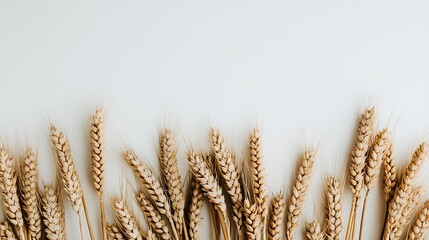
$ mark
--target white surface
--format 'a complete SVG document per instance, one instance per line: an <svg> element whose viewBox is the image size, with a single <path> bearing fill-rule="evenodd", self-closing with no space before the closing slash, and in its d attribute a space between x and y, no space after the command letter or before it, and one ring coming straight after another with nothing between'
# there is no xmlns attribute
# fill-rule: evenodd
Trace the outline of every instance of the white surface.
<svg viewBox="0 0 429 240"><path fill-rule="evenodd" d="M99 1L65 2L48 1L28 2L2 1L0 5L0 128L2 138L15 148L20 146L20 153L28 143L39 148L42 179L48 182L54 178L53 160L49 151L47 126L51 120L59 124L69 135L76 163L91 210L93 225L98 237L98 208L89 172L88 116L100 102L108 109L107 138L106 201L111 193L118 193L124 174L128 174L119 157L121 146L130 145L156 167L157 130L164 126L173 127L179 135L181 171L184 179L186 166L184 152L189 145L207 149L209 126L219 127L232 148L244 156L248 134L253 126L260 125L263 131L264 149L270 192L289 191L298 155L308 146L318 146L317 168L312 184L312 191L306 202L303 220L322 219L322 179L331 174L343 176L354 136L358 112L370 103L378 105L379 127L390 126L394 131L395 149L398 161L403 165L419 142L427 138L429 126L429 4L423 2L404 5L390 1L350 3L339 1L321 1L294 3L275 1L262 3L240 2L218 4L198 1L176 2ZM374 239L380 234L382 217L382 196L378 185L370 197L363 239ZM79 239L77 219L67 202L67 231L69 239ZM347 188L344 215L348 215L350 194ZM295 235L301 239L302 224Z"/></svg>

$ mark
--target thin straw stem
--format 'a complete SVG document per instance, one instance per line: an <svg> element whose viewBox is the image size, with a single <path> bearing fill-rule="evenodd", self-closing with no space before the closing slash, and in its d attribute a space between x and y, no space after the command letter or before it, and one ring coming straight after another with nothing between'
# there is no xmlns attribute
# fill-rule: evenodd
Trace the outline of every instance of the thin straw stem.
<svg viewBox="0 0 429 240"><path fill-rule="evenodd" d="M105 212L104 201L102 197L100 197L100 207L101 217L102 233L103 240L107 240L106 222L105 217Z"/></svg>
<svg viewBox="0 0 429 240"><path fill-rule="evenodd" d="M364 202L363 205L361 218L360 225L359 236L359 240L362 240L362 233L364 224L364 220L366 207L367 199L369 194L369 190L368 192L367 190L364 198Z"/></svg>
<svg viewBox="0 0 429 240"><path fill-rule="evenodd" d="M82 193L82 198L84 210L85 215L87 223L88 231L89 231L91 240L95 240L93 232L90 221L89 214L87 207L87 206L84 193Z"/></svg>

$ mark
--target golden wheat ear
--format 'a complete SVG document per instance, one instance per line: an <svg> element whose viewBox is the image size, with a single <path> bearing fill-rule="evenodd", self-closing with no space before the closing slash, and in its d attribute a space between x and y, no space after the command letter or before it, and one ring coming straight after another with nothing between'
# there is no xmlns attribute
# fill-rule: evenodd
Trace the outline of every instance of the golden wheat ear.
<svg viewBox="0 0 429 240"><path fill-rule="evenodd" d="M201 213L204 201L202 190L198 182L192 174L190 174L189 177L190 178L189 183L189 195L187 203L187 211L186 209L187 217L187 223L189 235L189 238L193 240L200 240L199 231L202 219Z"/></svg>
<svg viewBox="0 0 429 240"><path fill-rule="evenodd" d="M42 202L41 214L43 218L45 237L50 240L66 240L65 219L65 212L63 203L60 194L59 183L57 186L45 185L44 190L41 196L41 204Z"/></svg>
<svg viewBox="0 0 429 240"><path fill-rule="evenodd" d="M323 240L324 238L324 236L321 227L319 223L315 221L312 222L307 224L306 225L306 229L305 233L306 237L307 240Z"/></svg>
<svg viewBox="0 0 429 240"><path fill-rule="evenodd" d="M256 240L260 238L262 225L261 222L261 216L258 209L258 203L254 202L255 203L251 203L250 199L246 198L245 198L243 207L244 223L246 235L247 235L247 239L252 240Z"/></svg>
<svg viewBox="0 0 429 240"><path fill-rule="evenodd" d="M106 229L108 234L111 239L116 240L126 240L126 238L117 224L106 224Z"/></svg>
<svg viewBox="0 0 429 240"><path fill-rule="evenodd" d="M16 238L15 234L11 225L6 219L5 221L1 222L0 225L0 239L11 240L16 240L19 238Z"/></svg>
<svg viewBox="0 0 429 240"><path fill-rule="evenodd" d="M29 237L33 240L37 240L42 238L42 221L40 211L39 201L38 178L38 158L36 153L29 147L26 152L26 154L20 165L20 189L22 204L23 209L28 229L28 233Z"/></svg>
<svg viewBox="0 0 429 240"><path fill-rule="evenodd" d="M270 205L269 210L270 211L268 224L267 233L268 240L280 240L281 238L281 225L284 217L286 202L286 200L283 194L278 194L272 197Z"/></svg>
<svg viewBox="0 0 429 240"><path fill-rule="evenodd" d="M384 198L386 203L389 203L390 201L393 197L397 184L399 176L398 175L398 168L394 158L393 145L391 139L387 139L387 146L384 152L383 157L383 186Z"/></svg>
<svg viewBox="0 0 429 240"><path fill-rule="evenodd" d="M134 213L123 198L119 196L115 196L111 198L111 204L114 215L122 231L127 239L132 240L141 240L145 239L140 223L137 220Z"/></svg>
<svg viewBox="0 0 429 240"><path fill-rule="evenodd" d="M16 172L14 168L13 160L12 156L6 148L0 146L0 185L2 192L2 200L5 214L8 220L11 224L16 230L19 239L25 239L25 227L20 204L17 185L17 179Z"/></svg>
<svg viewBox="0 0 429 240"><path fill-rule="evenodd" d="M328 239L336 240L340 240L340 236L342 229L342 190L341 186L340 181L332 177L327 178L326 187L326 235Z"/></svg>
<svg viewBox="0 0 429 240"><path fill-rule="evenodd" d="M407 240L413 240L424 239L426 233L428 232L429 228L429 200L426 200L419 212L416 219L412 225L411 225L409 233L408 232Z"/></svg>

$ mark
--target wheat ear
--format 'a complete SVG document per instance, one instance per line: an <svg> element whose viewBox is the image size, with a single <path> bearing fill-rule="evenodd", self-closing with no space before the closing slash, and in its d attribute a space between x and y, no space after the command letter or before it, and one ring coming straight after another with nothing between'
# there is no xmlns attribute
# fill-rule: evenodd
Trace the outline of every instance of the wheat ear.
<svg viewBox="0 0 429 240"><path fill-rule="evenodd" d="M157 234L161 239L167 240L171 239L171 236L168 228L165 222L149 200L148 200L143 191L139 191L136 195L136 199L144 215L146 220L151 227Z"/></svg>
<svg viewBox="0 0 429 240"><path fill-rule="evenodd" d="M292 189L292 193L287 211L286 236L288 240L292 240L294 231L297 226L299 217L301 213L303 205L304 204L313 171L314 164L315 158L315 150L310 150L304 152L301 159L294 185Z"/></svg>
<svg viewBox="0 0 429 240"><path fill-rule="evenodd" d="M314 221L315 222L313 222L306 224L306 229L305 233L306 237L307 240L323 240L324 238L323 232L322 232L320 224Z"/></svg>
<svg viewBox="0 0 429 240"><path fill-rule="evenodd" d="M326 223L327 224L326 231L326 235L328 239L333 240L340 240L340 236L342 229L342 191L341 186L339 180L332 177L327 178L326 199L326 212L327 216Z"/></svg>
<svg viewBox="0 0 429 240"><path fill-rule="evenodd" d="M230 239L229 221L228 217L227 208L222 190L218 182L215 177L206 164L201 156L197 155L193 149L187 152L187 156L189 167L195 177L198 181L204 193L208 199L210 203L212 203L219 216L220 222L225 239Z"/></svg>
<svg viewBox="0 0 429 240"><path fill-rule="evenodd" d="M237 228L238 238L241 239L242 225L242 206L243 196L240 183L240 176L237 170L237 167L234 161L233 155L230 152L225 145L224 139L218 130L211 129L211 148L216 160L218 167L219 165L220 172L225 184L227 192L231 200L233 211L233 219L236 224Z"/></svg>
<svg viewBox="0 0 429 240"><path fill-rule="evenodd" d="M106 230L110 238L114 240L126 240L126 238L117 224L106 224Z"/></svg>
<svg viewBox="0 0 429 240"><path fill-rule="evenodd" d="M373 187L377 181L382 163L385 150L387 147L388 138L388 134L387 129L383 129L377 133L374 141L369 152L366 162L366 166L364 176L364 184L366 192L364 199L364 202L362 210L360 226L359 235L359 240L361 240L363 231L365 213L367 200L368 198L369 192Z"/></svg>
<svg viewBox="0 0 429 240"><path fill-rule="evenodd" d="M403 210L403 214L402 212L403 217L399 220L396 236L398 238L400 238L404 231L406 227L411 221L418 207L422 193L423 193L423 188L420 186L416 186L418 187L413 187L412 193L410 195L406 205Z"/></svg>
<svg viewBox="0 0 429 240"><path fill-rule="evenodd" d="M93 180L99 200L100 205L100 209L102 233L103 239L107 240L107 235L105 227L105 213L103 196L104 186L104 118L103 111L101 108L97 108L95 114L90 117L90 138L91 154L92 172Z"/></svg>
<svg viewBox="0 0 429 240"><path fill-rule="evenodd" d="M390 201L393 197L398 180L398 169L394 159L393 146L393 145L390 139L388 139L387 147L384 152L383 159L383 167L384 169L383 174L384 172L383 179L383 186L384 198L386 203L389 203Z"/></svg>
<svg viewBox="0 0 429 240"><path fill-rule="evenodd" d="M23 239L25 238L25 232L24 220L22 215L18 192L17 187L17 177L14 169L12 156L6 149L0 146L0 185L2 192L2 200L5 214L8 220L13 226L17 230L18 238Z"/></svg>
<svg viewBox="0 0 429 240"><path fill-rule="evenodd" d="M42 210L41 212L43 217L45 236L50 240L66 240L65 225L65 212L62 200L61 201L60 192L58 186L54 187L49 185L44 185L44 192L41 197L42 201Z"/></svg>
<svg viewBox="0 0 429 240"><path fill-rule="evenodd" d="M32 240L37 240L42 238L42 222L41 215L39 209L39 205L38 176L38 162L37 157L35 153L31 148L27 148L26 155L21 163L20 172L20 190L21 194L22 206L27 222L29 238Z"/></svg>
<svg viewBox="0 0 429 240"><path fill-rule="evenodd" d="M201 211L203 206L204 200L202 191L197 180L192 176L191 175L190 186L190 193L188 209L187 208L188 213L188 217L189 235L190 239L194 240L198 240L200 239L199 232L198 234L200 227L202 218L201 215Z"/></svg>
<svg viewBox="0 0 429 240"><path fill-rule="evenodd" d="M418 214L416 219L411 227L407 237L408 240L415 240L424 239L424 234L428 231L429 227L429 200L426 200L423 206L420 210Z"/></svg>
<svg viewBox="0 0 429 240"><path fill-rule="evenodd" d="M375 112L375 108L373 107L371 108L367 108L360 116L357 131L357 139L353 150L351 154L351 159L349 175L350 183L350 188L353 194L352 203L346 234L346 240L355 235L354 234L355 218L357 209L357 205L360 198L361 192L364 182L364 178L363 173L365 165L365 161L368 149L371 142L372 135L374 130Z"/></svg>
<svg viewBox="0 0 429 240"><path fill-rule="evenodd" d="M270 204L269 211L270 211L268 223L267 234L268 240L280 240L281 238L280 229L281 231L281 226L283 219L285 211L286 201L285 197L281 194L280 194L273 196L273 197Z"/></svg>
<svg viewBox="0 0 429 240"><path fill-rule="evenodd" d="M144 238L143 234L140 228L140 224L137 221L134 213L128 205L124 199L118 196L114 196L111 200L111 204L113 212L119 225L127 239L132 240L143 240Z"/></svg>
<svg viewBox="0 0 429 240"><path fill-rule="evenodd" d="M384 239L394 239L394 236L401 235L399 223L404 216L404 209L408 202L411 194L413 190L412 186L419 170L420 170L422 164L427 155L429 145L426 143L422 143L415 151L411 160L404 172L403 176L399 185L396 189L393 197L389 204L388 209L388 213L386 221L384 228Z"/></svg>
<svg viewBox="0 0 429 240"><path fill-rule="evenodd" d="M160 135L160 147L159 160L171 203L171 206L173 214L173 219L175 224L175 228L179 237L182 233L183 227L183 222L185 199L178 167L178 163L176 155L177 150L174 145L175 143L175 135L171 130L167 129Z"/></svg>
<svg viewBox="0 0 429 240"><path fill-rule="evenodd" d="M0 223L0 239L9 240L17 240L18 238L16 237L12 227L7 220L4 220L4 221Z"/></svg>
<svg viewBox="0 0 429 240"><path fill-rule="evenodd" d="M256 203L251 203L249 199L247 197L244 201L243 209L244 221L245 228L246 234L249 240L258 240L261 232L261 217L258 208L259 205L255 202Z"/></svg>

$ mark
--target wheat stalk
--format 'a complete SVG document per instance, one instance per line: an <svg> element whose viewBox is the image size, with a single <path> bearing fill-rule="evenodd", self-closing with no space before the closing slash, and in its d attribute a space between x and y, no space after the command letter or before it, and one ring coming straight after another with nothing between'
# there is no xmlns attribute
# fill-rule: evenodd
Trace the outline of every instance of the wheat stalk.
<svg viewBox="0 0 429 240"><path fill-rule="evenodd" d="M394 159L393 146L392 142L388 139L387 147L384 152L383 159L384 174L383 177L383 188L384 196L386 203L390 202L390 201L393 197L398 180L398 169L397 167Z"/></svg>
<svg viewBox="0 0 429 240"><path fill-rule="evenodd" d="M283 219L285 211L286 201L285 197L281 194L280 194L273 196L273 197L271 201L269 209L270 209L270 216L268 224L267 233L268 240L280 240L281 238L280 229L281 231L281 226Z"/></svg>
<svg viewBox="0 0 429 240"><path fill-rule="evenodd" d="M124 199L118 196L114 196L111 200L112 209L122 231L126 238L130 240L143 240L144 238L143 233L140 228L140 224L137 221L135 215Z"/></svg>
<svg viewBox="0 0 429 240"><path fill-rule="evenodd" d="M189 167L195 177L198 181L204 193L208 199L213 205L219 216L222 229L225 239L230 239L229 223L227 209L224 196L222 192L222 189L219 184L215 177L206 164L201 156L197 155L194 150L190 150L187 154L188 164L189 162Z"/></svg>
<svg viewBox="0 0 429 240"><path fill-rule="evenodd" d="M116 240L125 240L126 238L117 224L106 224L106 230L111 239Z"/></svg>
<svg viewBox="0 0 429 240"><path fill-rule="evenodd" d="M327 216L326 223L327 224L326 231L326 235L328 239L333 240L339 240L342 229L342 190L339 181L332 177L327 178L326 199L326 212Z"/></svg>
<svg viewBox="0 0 429 240"><path fill-rule="evenodd" d="M261 228L262 226L260 213L258 209L259 204L255 203L251 203L249 199L247 197L244 201L243 209L244 221L245 228L246 234L249 240L258 240L261 232Z"/></svg>
<svg viewBox="0 0 429 240"><path fill-rule="evenodd" d="M2 200L5 214L9 222L13 225L17 232L18 238L24 239L25 235L24 233L25 229L24 222L19 201L17 186L17 179L13 164L13 160L11 155L4 147L0 146L0 187L2 191Z"/></svg>
<svg viewBox="0 0 429 240"><path fill-rule="evenodd" d="M100 211L102 230L102 235L104 240L108 239L105 227L105 214L103 197L104 185L104 122L103 109L97 108L95 114L90 117L90 138L91 154L92 172L93 180L99 200L100 204Z"/></svg>
<svg viewBox="0 0 429 240"><path fill-rule="evenodd" d="M429 145L426 143L422 143L415 151L411 160L404 172L403 176L399 185L396 189L394 196L389 204L388 211L388 217L387 217L384 229L384 239L394 239L393 237L400 234L400 228L399 224L400 220L404 217L404 209L408 201L413 189L411 184L413 184L419 169L420 169L423 162L427 155Z"/></svg>
<svg viewBox="0 0 429 240"><path fill-rule="evenodd" d="M420 198L423 192L423 188L420 186L416 186L418 187L413 187L412 193L411 193L403 210L402 216L403 214L403 216L399 221L397 229L395 236L395 238L400 238L403 232L406 227L411 221L413 216L420 201Z"/></svg>
<svg viewBox="0 0 429 240"><path fill-rule="evenodd" d="M370 108L367 108L360 116L359 122L357 130L357 138L354 149L352 151L351 156L350 173L349 171L350 183L350 188L353 194L352 206L351 208L346 234L346 239L348 239L352 236L354 236L354 222L356 215L357 205L360 198L361 190L363 186L364 182L364 178L363 173L365 165L365 161L368 149L371 142L372 135L374 130L375 112L375 108L374 107Z"/></svg>
<svg viewBox="0 0 429 240"><path fill-rule="evenodd" d="M190 192L189 205L187 210L188 212L188 217L189 235L190 239L195 240L200 240L199 233L198 234L200 227L202 218L201 215L201 211L204 203L203 194L198 182L195 178L191 176L190 185Z"/></svg>
<svg viewBox="0 0 429 240"><path fill-rule="evenodd" d="M143 191L139 191L136 195L136 199L144 215L146 220L151 227L152 230L156 232L161 239L167 240L171 239L171 236L168 228L165 222L160 215L153 206L151 202L148 200Z"/></svg>
<svg viewBox="0 0 429 240"><path fill-rule="evenodd" d="M309 150L303 153L298 170L294 185L292 189L292 194L290 199L290 203L287 210L286 236L288 240L292 240L294 231L297 226L299 217L301 213L304 202L307 194L310 181L313 171L314 163L315 151Z"/></svg>
<svg viewBox="0 0 429 240"><path fill-rule="evenodd" d="M214 155L217 163L219 167L221 175L224 181L228 195L229 195L232 203L233 213L233 219L236 224L237 228L238 238L241 239L242 225L242 207L243 195L241 189L240 180L240 176L237 170L237 166L235 164L233 156L230 152L225 145L224 139L218 130L211 129L211 148Z"/></svg>
<svg viewBox="0 0 429 240"><path fill-rule="evenodd" d="M161 135L160 140L160 147L159 160L163 174L167 187L169 198L170 198L173 215L173 218L177 232L180 236L182 234L183 226L184 222L183 222L185 199L178 167L178 164L176 154L177 151L174 145L175 139L174 133L170 130L166 129Z"/></svg>
<svg viewBox="0 0 429 240"><path fill-rule="evenodd" d="M43 217L44 229L46 236L49 240L66 240L65 225L65 212L62 200L61 201L60 193L58 187L54 187L49 185L44 185L44 192L41 198L42 205L42 209L41 213Z"/></svg>
<svg viewBox="0 0 429 240"><path fill-rule="evenodd" d="M20 190L21 194L22 206L27 224L28 228L28 235L31 240L37 240L42 238L42 224L41 215L39 209L39 202L38 195L39 197L38 184L38 163L37 156L31 148L27 148L26 156L24 158L21 164L20 171Z"/></svg>
<svg viewBox="0 0 429 240"><path fill-rule="evenodd" d="M306 229L305 233L306 237L307 240L323 240L324 238L323 232L322 232L320 224L314 221L315 222L313 222L306 224Z"/></svg>
<svg viewBox="0 0 429 240"><path fill-rule="evenodd" d="M268 210L268 199L266 183L266 176L263 158L261 146L261 138L259 129L254 128L251 133L249 141L250 163L250 167L252 183L253 188L256 200L258 204L258 210L261 217L262 226L264 229Z"/></svg>
<svg viewBox="0 0 429 240"><path fill-rule="evenodd" d="M429 227L429 200L426 200L423 206L420 210L415 221L414 222L411 226L410 231L408 234L407 239L410 240L415 240L424 239L424 234L428 231Z"/></svg>

